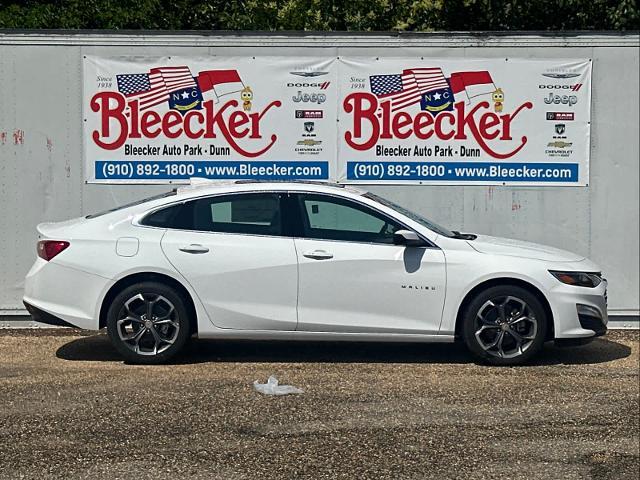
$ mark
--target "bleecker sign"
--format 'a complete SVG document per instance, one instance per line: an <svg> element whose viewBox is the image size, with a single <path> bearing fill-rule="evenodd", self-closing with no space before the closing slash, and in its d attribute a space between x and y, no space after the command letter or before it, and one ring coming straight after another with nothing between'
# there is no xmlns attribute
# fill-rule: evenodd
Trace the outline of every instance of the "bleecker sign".
<svg viewBox="0 0 640 480"><path fill-rule="evenodd" d="M340 94L338 118L340 145L338 180L352 183L447 184L586 185L588 178L591 62L587 60L566 60L417 58L341 58L338 75ZM547 121L551 118L572 120L572 128L565 135L570 148L558 147L554 125ZM576 72L576 76L555 79L553 84L540 84L541 75L551 70ZM552 107L566 109L564 113L550 112Z"/></svg>
<svg viewBox="0 0 640 480"><path fill-rule="evenodd" d="M186 182L191 176L215 179L289 179L330 180L349 183L454 184L585 185L588 180L591 62L587 60L561 60L501 59L316 57L302 61L288 57L86 57L84 61L83 134L87 181L146 183ZM556 121L571 122L559 138ZM571 72L571 76L548 77L548 72Z"/></svg>
<svg viewBox="0 0 640 480"><path fill-rule="evenodd" d="M337 93L328 86L335 83L335 59L312 59L302 64L296 59L273 57L250 58L198 57L114 57L110 58L87 56L84 60L84 144L89 182L128 182L149 183L184 182L193 177L217 179L292 179L329 180L330 163L335 162L336 143L335 120ZM298 69L327 72L317 88L301 87L295 96L288 86L292 72ZM312 156L300 148L304 119L313 118L316 130L322 133L322 148L315 149Z"/></svg>
<svg viewBox="0 0 640 480"><path fill-rule="evenodd" d="M158 137L173 139L183 136L189 139L215 139L221 136L235 152L245 157L256 157L268 151L278 138L276 134L268 135L264 145L256 143L255 150L244 149L237 142L241 139L246 138L258 140L263 138L260 127L263 118L271 108L280 108L283 102L276 100L271 102L259 112L249 113L238 109L239 104L238 100L230 100L217 108L212 100L203 101L200 109L191 109L185 113L171 110L161 114L154 110L141 111L139 99L128 101L124 95L114 92L98 92L91 98L90 108L100 116L100 127L92 132L93 141L98 146L106 150L115 150L120 148L132 139L154 139Z"/></svg>
<svg viewBox="0 0 640 480"><path fill-rule="evenodd" d="M344 111L352 114L352 129L345 132L346 143L355 150L366 151L377 145L381 140L394 139L407 139L411 137L421 140L435 139L442 140L466 140L470 137L491 157L499 159L510 158L523 148L527 141L527 136L522 136L518 145L505 152L496 151L487 142L494 139L512 140L511 127L512 122L522 109L532 109L532 102L526 102L521 105L511 114L498 115L489 110L490 106L489 102L481 102L466 111L464 102L456 103L453 111L444 111L435 115L429 112L419 112L413 116L403 111L392 113L392 100L379 103L376 96L368 93L351 93L344 101ZM454 153L450 145L447 151Z"/></svg>

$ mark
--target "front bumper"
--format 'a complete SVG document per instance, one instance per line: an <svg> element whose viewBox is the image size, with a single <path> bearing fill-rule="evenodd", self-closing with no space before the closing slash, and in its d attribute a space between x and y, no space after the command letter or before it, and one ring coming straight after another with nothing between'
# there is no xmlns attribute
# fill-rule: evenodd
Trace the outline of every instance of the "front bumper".
<svg viewBox="0 0 640 480"><path fill-rule="evenodd" d="M603 280L597 288L578 287L563 284L559 282L549 292L548 298L553 312L555 331L555 339L569 339L592 338L606 334L608 321L607 306L607 281Z"/></svg>
<svg viewBox="0 0 640 480"><path fill-rule="evenodd" d="M578 304L577 307L577 312L579 321L582 328L594 331L595 336L601 336L607 333L607 315L605 310L603 319L603 313L593 307L588 305Z"/></svg>

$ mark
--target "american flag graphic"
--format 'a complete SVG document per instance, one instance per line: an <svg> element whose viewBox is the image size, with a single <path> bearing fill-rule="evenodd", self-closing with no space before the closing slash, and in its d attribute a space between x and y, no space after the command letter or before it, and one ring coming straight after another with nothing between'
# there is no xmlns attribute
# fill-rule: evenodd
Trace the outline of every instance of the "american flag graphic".
<svg viewBox="0 0 640 480"><path fill-rule="evenodd" d="M190 69L186 66L177 66L175 67L160 67L151 69L148 74L128 74L116 75L118 90L128 98L139 100L139 109L144 110L169 100L169 93L186 88L196 88L197 85L191 73Z"/></svg>
<svg viewBox="0 0 640 480"><path fill-rule="evenodd" d="M431 68L416 68L403 70L402 74L378 75L370 76L371 92L381 99L391 100L391 105L392 111L399 110L416 103L419 103L423 95L432 91L449 87L441 68L437 67Z"/></svg>

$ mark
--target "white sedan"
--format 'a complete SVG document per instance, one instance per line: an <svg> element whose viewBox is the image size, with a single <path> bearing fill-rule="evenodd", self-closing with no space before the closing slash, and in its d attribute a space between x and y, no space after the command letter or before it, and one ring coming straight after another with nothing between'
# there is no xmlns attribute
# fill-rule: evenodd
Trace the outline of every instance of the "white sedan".
<svg viewBox="0 0 640 480"><path fill-rule="evenodd" d="M231 183L199 183L99 214L63 222L39 224L38 258L26 278L24 303L36 321L95 330L106 327L113 344L128 362L163 363L178 353L193 334L201 338L350 341L446 342L463 341L473 355L485 362L498 365L523 363L540 351L545 341L581 343L607 332L606 283L597 265L580 255L532 243L450 231L405 208L373 194L347 187L307 183L268 183L242 181Z"/></svg>

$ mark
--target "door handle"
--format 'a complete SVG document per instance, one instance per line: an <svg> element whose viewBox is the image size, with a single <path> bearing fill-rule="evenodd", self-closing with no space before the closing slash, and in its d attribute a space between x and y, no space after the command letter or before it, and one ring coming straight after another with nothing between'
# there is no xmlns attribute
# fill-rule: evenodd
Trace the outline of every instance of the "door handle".
<svg viewBox="0 0 640 480"><path fill-rule="evenodd" d="M199 244L193 244L179 248L179 250L186 253L195 254L201 254L209 252L209 248Z"/></svg>
<svg viewBox="0 0 640 480"><path fill-rule="evenodd" d="M310 251L303 253L303 256L309 258L319 260L329 259L333 258L333 254L323 250L313 250L315 251Z"/></svg>

